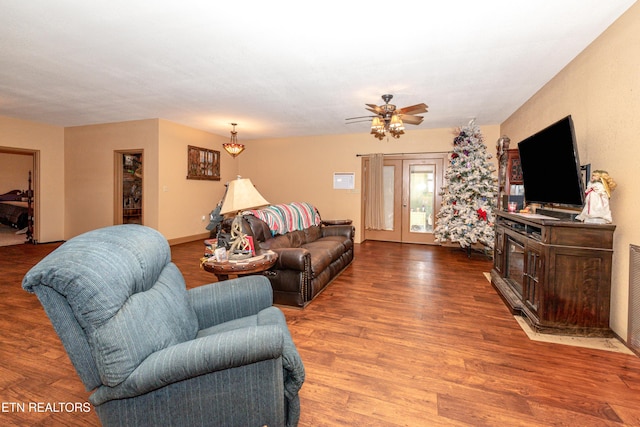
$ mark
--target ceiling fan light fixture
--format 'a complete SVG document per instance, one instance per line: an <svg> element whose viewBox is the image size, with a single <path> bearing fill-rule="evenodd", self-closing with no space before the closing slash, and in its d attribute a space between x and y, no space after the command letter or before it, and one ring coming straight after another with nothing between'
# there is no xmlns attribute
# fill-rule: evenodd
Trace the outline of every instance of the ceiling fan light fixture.
<svg viewBox="0 0 640 427"><path fill-rule="evenodd" d="M391 130L392 137L395 139L399 139L401 135L405 134L404 133L404 130Z"/></svg>
<svg viewBox="0 0 640 427"><path fill-rule="evenodd" d="M371 127L372 133L377 132L381 130L385 131L384 130L385 125L383 119L382 121L380 117L377 116L373 118Z"/></svg>
<svg viewBox="0 0 640 427"><path fill-rule="evenodd" d="M237 132L235 129L236 123L230 123L233 127L231 134L230 142L223 144L223 147L227 153L231 155L233 158L237 157L240 153L244 151L245 147L243 144L238 143L237 138Z"/></svg>
<svg viewBox="0 0 640 427"><path fill-rule="evenodd" d="M347 123L357 123L362 121L367 117L372 118L371 125L371 133L377 139L382 140L390 134L395 139L399 139L405 132L405 123L413 125L418 125L422 123L423 117L415 115L418 114L428 112L428 106L422 103L397 109L395 104L388 104L394 96L390 94L386 94L381 96L385 104L379 106L374 104L364 104L367 106L366 110L375 114L374 116L354 117L346 119ZM357 120L359 121L349 122L349 120Z"/></svg>
<svg viewBox="0 0 640 427"><path fill-rule="evenodd" d="M373 118L371 126L371 134L373 134L377 139L382 140L385 136L385 121L379 117L378 116Z"/></svg>
<svg viewBox="0 0 640 427"><path fill-rule="evenodd" d="M383 138L387 135L386 134L384 129L377 131L372 130L371 133L372 135L373 133L374 137L380 140L385 139Z"/></svg>
<svg viewBox="0 0 640 427"><path fill-rule="evenodd" d="M389 128L391 132L404 130L404 125L402 121L398 115L394 114L391 119L389 126Z"/></svg>

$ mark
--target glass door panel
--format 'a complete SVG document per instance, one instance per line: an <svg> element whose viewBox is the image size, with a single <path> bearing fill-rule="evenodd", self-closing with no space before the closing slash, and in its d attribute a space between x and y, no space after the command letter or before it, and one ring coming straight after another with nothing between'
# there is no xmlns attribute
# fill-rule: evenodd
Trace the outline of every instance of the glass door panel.
<svg viewBox="0 0 640 427"><path fill-rule="evenodd" d="M511 287L519 296L523 296L524 282L524 242L519 242L508 235L506 245L506 261L505 278L507 282Z"/></svg>
<svg viewBox="0 0 640 427"><path fill-rule="evenodd" d="M433 216L435 197L434 189L435 185L435 165L409 165L409 199L410 219L409 230L413 233L433 233Z"/></svg>
<svg viewBox="0 0 640 427"><path fill-rule="evenodd" d="M435 244L435 239L433 234L436 214L441 202L438 192L442 186L443 164L443 155L434 154L433 158L419 159L408 159L403 161L403 213L402 242L411 243Z"/></svg>

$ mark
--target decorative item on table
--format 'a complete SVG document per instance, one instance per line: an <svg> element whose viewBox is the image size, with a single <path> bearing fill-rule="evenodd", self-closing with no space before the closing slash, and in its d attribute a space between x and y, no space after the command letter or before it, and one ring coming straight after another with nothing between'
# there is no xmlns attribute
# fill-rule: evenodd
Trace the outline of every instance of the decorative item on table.
<svg viewBox="0 0 640 427"><path fill-rule="evenodd" d="M595 170L592 174L585 192L585 203L582 212L575 219L588 223L598 223L603 224L612 222L612 217L609 205L609 200L611 196L611 192L617 187L617 183L609 175L607 171L601 170Z"/></svg>
<svg viewBox="0 0 640 427"><path fill-rule="evenodd" d="M206 258L210 258L214 256L214 252L217 247L217 243L218 243L217 239L205 239L204 242L205 247L204 256Z"/></svg>
<svg viewBox="0 0 640 427"><path fill-rule="evenodd" d="M206 228L207 230L211 231L211 236L215 235L218 240L218 245L222 246L222 242L220 240L220 235L221 224L224 218L220 213L228 188L228 185L225 185L225 192L222 198L218 203L214 209L209 213L210 221Z"/></svg>
<svg viewBox="0 0 640 427"><path fill-rule="evenodd" d="M237 212L231 227L231 246L229 250L229 259L238 259L247 258L252 256L252 250L246 235L242 229L242 210L249 209L270 204L264 198L256 189L250 179L238 177L238 178L229 182L224 201L219 214Z"/></svg>
<svg viewBox="0 0 640 427"><path fill-rule="evenodd" d="M223 262L228 261L228 254L225 248L223 247L217 247L214 251L214 257L215 261L219 262Z"/></svg>
<svg viewBox="0 0 640 427"><path fill-rule="evenodd" d="M249 250L251 251L251 254L254 258L256 255L254 241L252 236L246 236L249 246Z"/></svg>

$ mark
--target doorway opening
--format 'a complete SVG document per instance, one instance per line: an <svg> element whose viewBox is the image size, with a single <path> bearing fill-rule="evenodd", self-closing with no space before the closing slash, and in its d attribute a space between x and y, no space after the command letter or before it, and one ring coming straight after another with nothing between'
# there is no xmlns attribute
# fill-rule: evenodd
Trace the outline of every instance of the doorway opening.
<svg viewBox="0 0 640 427"><path fill-rule="evenodd" d="M144 224L143 197L143 150L119 150L114 152L114 224Z"/></svg>
<svg viewBox="0 0 640 427"><path fill-rule="evenodd" d="M26 243L38 243L40 233L39 172L39 151L26 149L7 147L0 147L0 198L0 246L12 245Z"/></svg>

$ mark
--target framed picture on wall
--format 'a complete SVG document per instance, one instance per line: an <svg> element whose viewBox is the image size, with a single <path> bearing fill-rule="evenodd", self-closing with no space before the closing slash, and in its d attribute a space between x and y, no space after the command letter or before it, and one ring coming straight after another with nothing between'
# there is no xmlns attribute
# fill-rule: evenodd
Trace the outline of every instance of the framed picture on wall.
<svg viewBox="0 0 640 427"><path fill-rule="evenodd" d="M220 152L218 151L192 146L188 146L188 154L187 179L204 180L220 180Z"/></svg>

